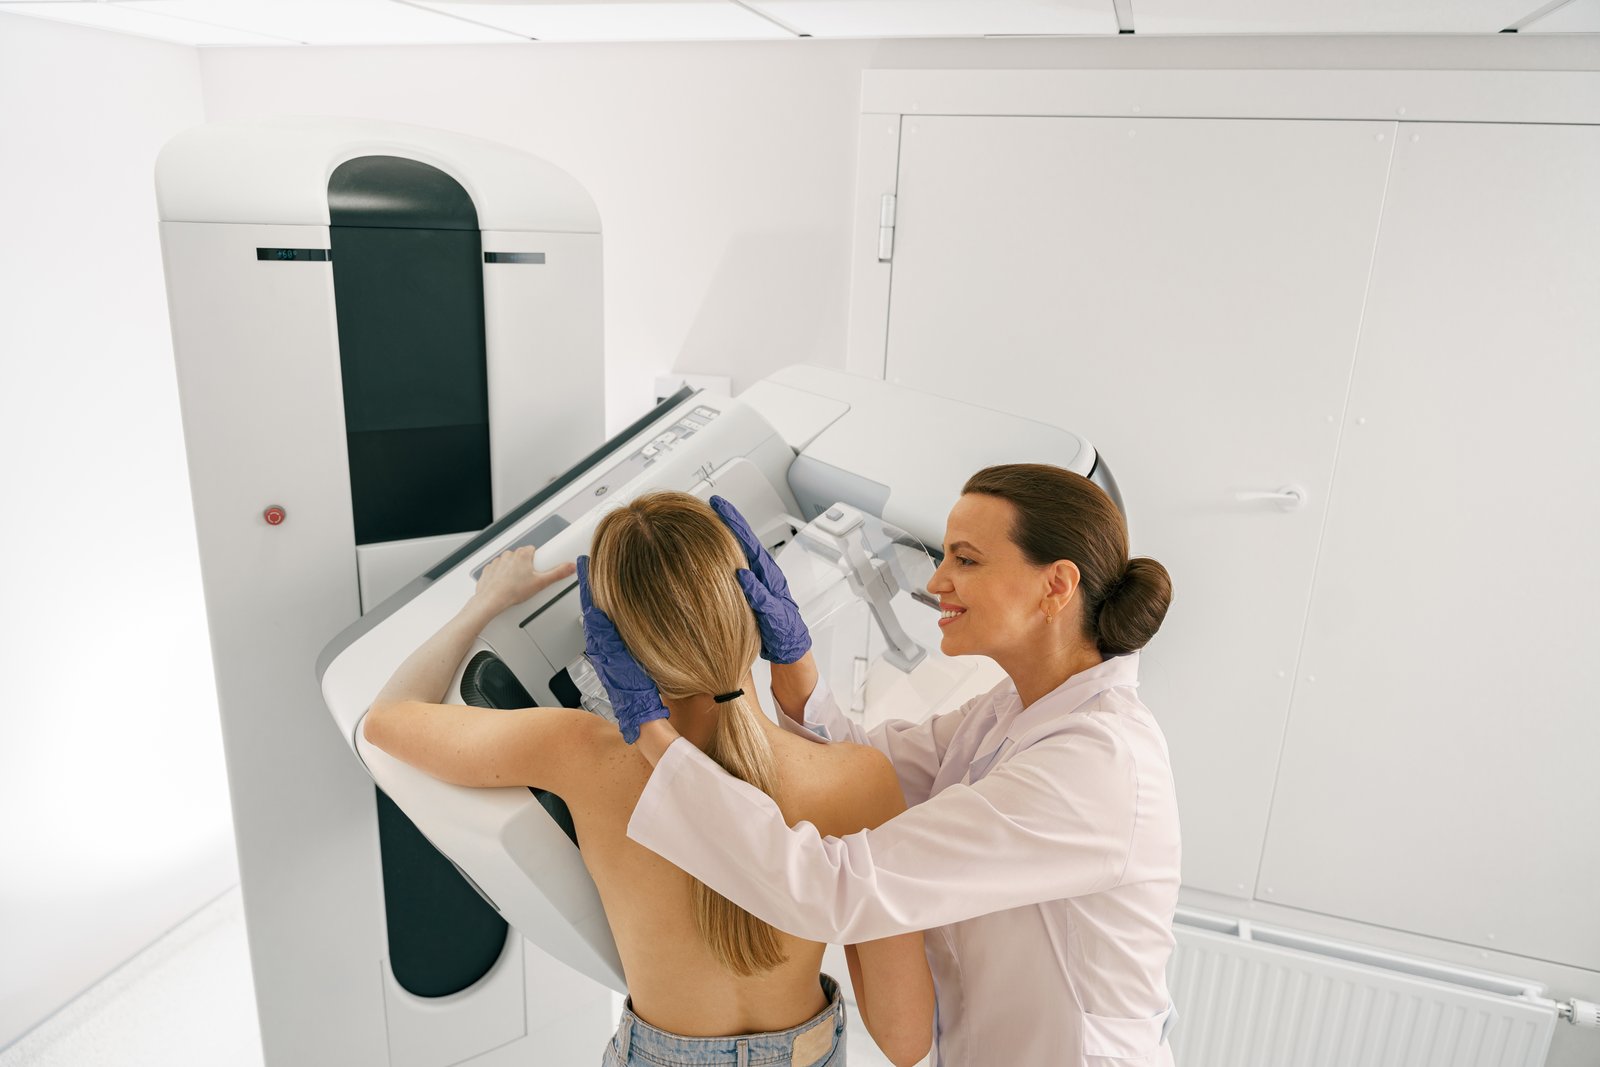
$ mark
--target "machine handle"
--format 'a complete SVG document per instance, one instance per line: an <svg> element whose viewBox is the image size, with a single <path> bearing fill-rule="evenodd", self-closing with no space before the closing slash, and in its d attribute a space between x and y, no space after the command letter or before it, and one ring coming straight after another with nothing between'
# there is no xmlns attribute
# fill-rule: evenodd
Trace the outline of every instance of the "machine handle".
<svg viewBox="0 0 1600 1067"><path fill-rule="evenodd" d="M1297 511L1305 506L1307 498L1305 490L1298 485L1288 485L1272 491L1243 491L1235 494L1236 501L1243 503L1265 501L1276 503L1281 511Z"/></svg>

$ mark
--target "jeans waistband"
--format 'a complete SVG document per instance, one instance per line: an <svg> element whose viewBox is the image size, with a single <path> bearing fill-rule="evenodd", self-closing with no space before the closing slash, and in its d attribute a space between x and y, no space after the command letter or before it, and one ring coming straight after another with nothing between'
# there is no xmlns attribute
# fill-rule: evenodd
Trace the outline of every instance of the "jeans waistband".
<svg viewBox="0 0 1600 1067"><path fill-rule="evenodd" d="M829 1062L845 1026L843 999L837 981L824 973L818 977L829 1005L806 1022L785 1030L724 1037L686 1037L658 1029L640 1019L632 1012L631 997L627 1002L610 1049L617 1063L660 1065L664 1067L750 1067L793 1063L795 1067L808 1067Z"/></svg>

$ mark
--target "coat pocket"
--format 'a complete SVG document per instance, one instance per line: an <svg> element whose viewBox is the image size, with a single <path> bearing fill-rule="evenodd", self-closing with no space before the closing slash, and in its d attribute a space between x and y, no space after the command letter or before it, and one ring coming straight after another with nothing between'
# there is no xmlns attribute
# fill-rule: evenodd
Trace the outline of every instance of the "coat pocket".
<svg viewBox="0 0 1600 1067"><path fill-rule="evenodd" d="M1169 1008L1154 1016L1143 1018L1122 1018L1083 1013L1083 1052L1085 1056L1137 1061L1141 1061L1157 1051L1161 1044L1164 1024L1173 1009Z"/></svg>

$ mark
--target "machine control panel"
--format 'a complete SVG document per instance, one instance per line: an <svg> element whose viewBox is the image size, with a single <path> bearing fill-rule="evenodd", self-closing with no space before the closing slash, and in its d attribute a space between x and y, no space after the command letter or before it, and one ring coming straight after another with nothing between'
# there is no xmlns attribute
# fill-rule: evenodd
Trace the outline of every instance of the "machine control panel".
<svg viewBox="0 0 1600 1067"><path fill-rule="evenodd" d="M710 424L721 412L701 403L669 425L655 428L654 436L622 456L579 489L552 513L508 546L507 550L543 544L595 507L599 501L630 483L651 465L663 459L677 446ZM478 578L488 561L472 570L473 579Z"/></svg>

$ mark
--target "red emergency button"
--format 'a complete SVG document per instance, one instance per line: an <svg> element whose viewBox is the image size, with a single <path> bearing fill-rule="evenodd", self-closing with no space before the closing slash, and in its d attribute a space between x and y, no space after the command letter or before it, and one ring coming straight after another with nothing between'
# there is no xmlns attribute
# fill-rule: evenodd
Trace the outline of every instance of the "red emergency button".
<svg viewBox="0 0 1600 1067"><path fill-rule="evenodd" d="M271 505L266 508L263 513L263 517L267 524L271 526L276 526L282 524L286 518L286 512L280 505Z"/></svg>

